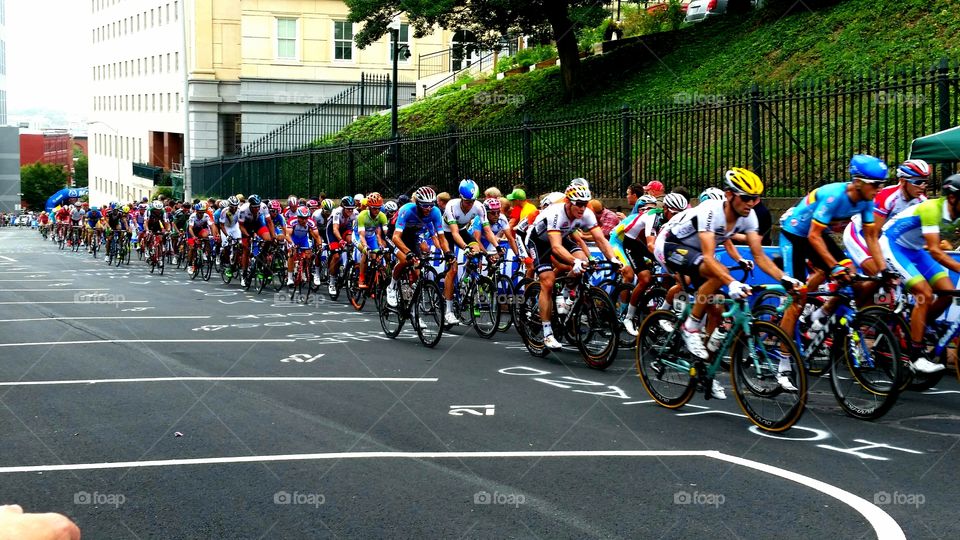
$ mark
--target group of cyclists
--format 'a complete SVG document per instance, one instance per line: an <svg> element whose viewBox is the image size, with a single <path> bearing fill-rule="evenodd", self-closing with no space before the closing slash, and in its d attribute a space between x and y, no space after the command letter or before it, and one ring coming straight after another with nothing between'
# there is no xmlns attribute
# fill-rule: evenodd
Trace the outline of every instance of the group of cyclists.
<svg viewBox="0 0 960 540"><path fill-rule="evenodd" d="M618 331L636 337L646 306L638 305L655 274L671 273L675 280L660 308L669 307L674 296L683 289L694 292L689 316L678 322L682 341L692 358L708 360L722 340L720 309L709 300L722 291L731 299L746 299L753 289L719 260L718 249L722 245L736 265L748 272L758 267L796 298L778 324L792 336L799 321L811 334L824 326L834 309L835 299L805 310L806 294L828 281L847 285L855 273L881 277L888 287L900 283L915 300L906 351L911 369L920 373L936 373L946 367L925 356L924 335L949 304L950 296L936 297L936 292L955 289L947 270L960 273L960 263L946 252L954 249L947 239L960 221L960 173L944 179L940 198L926 197L932 169L924 160L907 160L896 167L896 183L885 187L891 172L881 158L854 154L849 165L850 179L815 188L781 216L779 246L783 265L778 265L763 249L756 207L765 191L763 181L749 169L734 167L724 173L718 187L709 188L691 202L682 187L660 197L639 194L636 186L631 186L632 209L607 236L589 205L593 197L588 180L576 177L563 191L544 194L537 205L530 204L521 188L505 199L495 187L482 192L474 180L460 181L455 199L429 185L388 201L380 193L308 200L291 195L284 201L239 195L190 203L143 202L133 205L111 203L95 209L80 201L57 209L52 218L59 231L82 226L85 245L97 234L128 233L133 243L150 243L156 235L169 235L189 246L189 262L198 246L236 241L242 248L240 268L249 266L252 239L259 238L263 246L282 244L288 251L286 285L294 284L295 260L324 248L330 253L352 253L359 266L359 289L367 289L368 252L391 252L393 265L383 293L386 306L398 306L398 281L407 269L425 258L443 259L444 324L459 324L454 304L460 266L457 255L488 253L492 264L511 251L518 276L539 282L538 308L544 347L553 350L562 348L553 328L554 312L569 309L569 299L554 287L560 277L585 273L591 258L590 241L632 290L616 301L625 306ZM328 255L325 269L313 263L313 286L326 282L332 297L337 293L334 279L343 258ZM784 392L798 391L786 352L773 349L772 355L780 361L775 381ZM857 303L870 305L879 283L856 283ZM713 379L708 391L713 398L725 399L723 385ZM734 244L747 245L752 258L744 258ZM831 234L842 232L843 243L835 242ZM45 227L51 218L41 213L40 224ZM672 324L662 321L664 331L674 332ZM241 271L241 285L251 278Z"/></svg>

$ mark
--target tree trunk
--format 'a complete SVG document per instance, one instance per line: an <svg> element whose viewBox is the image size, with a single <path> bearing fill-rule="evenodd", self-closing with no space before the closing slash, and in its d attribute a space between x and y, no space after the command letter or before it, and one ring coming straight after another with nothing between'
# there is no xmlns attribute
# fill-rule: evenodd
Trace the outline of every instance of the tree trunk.
<svg viewBox="0 0 960 540"><path fill-rule="evenodd" d="M580 63L578 44L574 26L568 15L568 3L564 1L552 1L548 3L547 18L551 25L561 65L561 75L564 93L564 101L569 102L582 93L578 76Z"/></svg>

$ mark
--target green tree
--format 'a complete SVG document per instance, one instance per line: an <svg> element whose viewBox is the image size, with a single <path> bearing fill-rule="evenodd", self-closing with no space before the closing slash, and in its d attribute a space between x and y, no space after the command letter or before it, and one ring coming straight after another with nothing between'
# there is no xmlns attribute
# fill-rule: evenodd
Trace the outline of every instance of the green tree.
<svg viewBox="0 0 960 540"><path fill-rule="evenodd" d="M81 154L75 163L74 168L74 177L75 187L88 187L89 183L89 177L88 173L89 167L88 156Z"/></svg>
<svg viewBox="0 0 960 540"><path fill-rule="evenodd" d="M28 207L33 210L43 209L48 198L56 192L65 187L68 179L67 172L64 167L53 164L36 163L29 165L22 166L20 171L21 179L21 187L23 194L23 198Z"/></svg>
<svg viewBox="0 0 960 540"><path fill-rule="evenodd" d="M451 30L471 31L480 47L494 48L503 36L515 33L534 36L547 34L556 44L558 56L561 62L561 78L565 99L572 99L580 93L578 30L597 26L608 14L601 4L593 0L346 0L352 22L364 22L364 27L354 38L360 49L379 39L389 31L387 27L396 13L404 12L414 31L414 37L422 37L432 32L435 26Z"/></svg>

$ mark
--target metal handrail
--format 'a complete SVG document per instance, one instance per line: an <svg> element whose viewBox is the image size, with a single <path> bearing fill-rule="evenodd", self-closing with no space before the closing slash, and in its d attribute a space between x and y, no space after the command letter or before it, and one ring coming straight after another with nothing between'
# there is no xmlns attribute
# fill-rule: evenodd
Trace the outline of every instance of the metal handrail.
<svg viewBox="0 0 960 540"><path fill-rule="evenodd" d="M490 51L486 55L482 55L480 59L468 66L457 71L452 72L447 76L431 85L424 87L424 95L428 91L442 84L446 84L452 80L456 80L458 76L466 72L475 68L478 73L483 71L483 64L485 60L492 59L494 52Z"/></svg>

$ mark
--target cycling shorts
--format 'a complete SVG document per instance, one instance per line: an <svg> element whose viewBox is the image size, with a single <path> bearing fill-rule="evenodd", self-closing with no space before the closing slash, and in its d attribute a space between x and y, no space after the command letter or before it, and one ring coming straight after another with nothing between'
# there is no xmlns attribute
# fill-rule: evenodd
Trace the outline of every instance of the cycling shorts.
<svg viewBox="0 0 960 540"><path fill-rule="evenodd" d="M531 252L536 254L534 264L538 275L545 272L554 270L554 265L552 259L552 248L548 240L541 240L536 235L532 235L528 242L528 248L532 247ZM581 247L569 237L562 237L562 246L572 254L583 251Z"/></svg>
<svg viewBox="0 0 960 540"><path fill-rule="evenodd" d="M610 242L616 256L624 265L632 268L638 271L648 270L647 258L653 259L653 254L649 253L645 243L631 238L625 238L621 241L618 237L612 235Z"/></svg>
<svg viewBox="0 0 960 540"><path fill-rule="evenodd" d="M698 287L707 281L702 276L700 272L700 265L702 264L704 257L701 251L681 243L672 242L664 240L663 245L663 254L665 266L671 271L678 273L689 278L694 287Z"/></svg>
<svg viewBox="0 0 960 540"><path fill-rule="evenodd" d="M807 262L829 274L832 270L810 244L808 238L781 231L779 244L784 266L783 271L788 275L805 282L808 275ZM840 261L846 258L846 254L834 241L829 233L825 230L822 237L828 251L835 260Z"/></svg>
<svg viewBox="0 0 960 540"><path fill-rule="evenodd" d="M890 242L886 236L881 236L880 241L881 250L888 265L899 273L905 281L908 289L925 279L930 285L945 277L949 277L948 271L925 250L915 250L903 247L895 242Z"/></svg>
<svg viewBox="0 0 960 540"><path fill-rule="evenodd" d="M365 241L367 246L369 250L375 250L380 248L378 238L375 234L371 236L365 236Z"/></svg>

